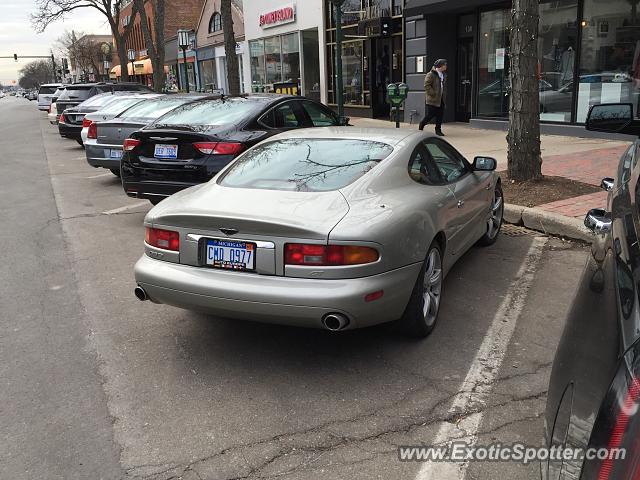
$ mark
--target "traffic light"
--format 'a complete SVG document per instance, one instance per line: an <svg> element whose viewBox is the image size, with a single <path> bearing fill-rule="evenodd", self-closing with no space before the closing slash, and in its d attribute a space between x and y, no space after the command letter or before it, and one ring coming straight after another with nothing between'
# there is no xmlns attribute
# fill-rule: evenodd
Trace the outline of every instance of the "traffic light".
<svg viewBox="0 0 640 480"><path fill-rule="evenodd" d="M14 53L14 61L18 61L18 55Z"/></svg>

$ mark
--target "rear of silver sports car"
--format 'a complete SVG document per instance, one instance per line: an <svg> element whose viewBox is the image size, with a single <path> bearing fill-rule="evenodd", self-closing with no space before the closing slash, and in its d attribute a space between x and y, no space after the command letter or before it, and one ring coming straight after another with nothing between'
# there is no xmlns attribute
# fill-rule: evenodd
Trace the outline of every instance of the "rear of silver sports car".
<svg viewBox="0 0 640 480"><path fill-rule="evenodd" d="M218 185L215 181L176 194L152 209L145 220L145 252L135 266L136 294L137 298L226 317L333 330L357 328L395 320L402 316L421 266L416 264L395 268L388 264L383 245L366 239L366 229L360 238L334 241L330 233L349 213L349 204L340 191L307 183L303 191L298 183L294 190L276 183L252 183L254 188L247 188L248 178L257 167L252 162L246 171L236 171L244 187L235 186L232 175Z"/></svg>

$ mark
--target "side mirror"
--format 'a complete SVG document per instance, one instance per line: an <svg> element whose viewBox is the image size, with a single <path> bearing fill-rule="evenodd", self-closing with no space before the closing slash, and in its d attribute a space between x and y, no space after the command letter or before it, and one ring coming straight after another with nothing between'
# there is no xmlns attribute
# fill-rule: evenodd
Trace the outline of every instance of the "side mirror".
<svg viewBox="0 0 640 480"><path fill-rule="evenodd" d="M587 214L584 221L584 225L591 231L597 234L601 234L610 232L611 228L612 222L610 215L603 209L591 209Z"/></svg>
<svg viewBox="0 0 640 480"><path fill-rule="evenodd" d="M496 170L497 166L497 161L495 158L483 156L475 156L474 160L472 165L474 170L479 171L492 171Z"/></svg>
<svg viewBox="0 0 640 480"><path fill-rule="evenodd" d="M633 121L633 107L631 103L619 103L615 104L604 104L594 105L590 108L585 125L586 130L614 133L619 133Z"/></svg>
<svg viewBox="0 0 640 480"><path fill-rule="evenodd" d="M606 177L602 179L600 186L605 191L609 192L613 191L614 187L615 181L612 177Z"/></svg>

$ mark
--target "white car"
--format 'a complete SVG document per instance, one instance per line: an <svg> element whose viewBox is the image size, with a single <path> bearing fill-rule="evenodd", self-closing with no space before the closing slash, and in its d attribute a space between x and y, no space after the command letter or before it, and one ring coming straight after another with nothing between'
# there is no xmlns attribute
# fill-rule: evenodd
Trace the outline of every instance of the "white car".
<svg viewBox="0 0 640 480"><path fill-rule="evenodd" d="M41 85L38 91L37 99L38 103L38 109L42 111L48 111L53 96L56 91L63 84L57 83L51 84L45 84Z"/></svg>
<svg viewBox="0 0 640 480"><path fill-rule="evenodd" d="M83 144L87 142L89 127L92 123L111 120L129 108L147 99L156 98L162 94L133 94L131 95L122 95L114 96L113 99L103 106L98 111L87 113L84 117L82 125L81 137Z"/></svg>

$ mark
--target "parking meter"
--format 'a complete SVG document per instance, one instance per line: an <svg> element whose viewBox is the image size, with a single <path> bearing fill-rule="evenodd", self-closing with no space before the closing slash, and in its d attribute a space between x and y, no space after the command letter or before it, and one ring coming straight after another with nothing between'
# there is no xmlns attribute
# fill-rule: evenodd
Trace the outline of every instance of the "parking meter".
<svg viewBox="0 0 640 480"><path fill-rule="evenodd" d="M400 108L406 99L408 95L408 87L406 83L392 83L387 86L387 94L390 103L395 112L396 128L399 128L400 118Z"/></svg>

